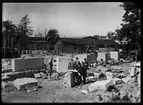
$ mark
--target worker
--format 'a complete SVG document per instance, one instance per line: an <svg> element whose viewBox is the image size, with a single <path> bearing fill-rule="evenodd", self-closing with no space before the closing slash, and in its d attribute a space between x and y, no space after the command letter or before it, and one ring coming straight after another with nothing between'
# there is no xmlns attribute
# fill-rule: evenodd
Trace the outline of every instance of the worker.
<svg viewBox="0 0 143 105"><path fill-rule="evenodd" d="M53 58L51 58L51 61L49 63L50 69L49 71L50 79L52 74L53 68Z"/></svg>
<svg viewBox="0 0 143 105"><path fill-rule="evenodd" d="M100 60L100 65L103 65L104 63L103 59Z"/></svg>
<svg viewBox="0 0 143 105"><path fill-rule="evenodd" d="M81 78L82 74L81 70L82 71L81 63L78 61L76 61L75 69L77 70L77 76L76 74L77 81L77 85L80 85L82 82Z"/></svg>
<svg viewBox="0 0 143 105"><path fill-rule="evenodd" d="M68 65L68 69L70 70L74 70L74 62L72 58Z"/></svg>
<svg viewBox="0 0 143 105"><path fill-rule="evenodd" d="M75 61L73 63L73 69L76 70L77 73L75 73L76 85L82 84L81 83L81 73L80 75L81 68L81 64L79 60L78 61L78 57L76 57Z"/></svg>
<svg viewBox="0 0 143 105"><path fill-rule="evenodd" d="M77 65L81 63L80 62L77 56L75 62Z"/></svg>
<svg viewBox="0 0 143 105"><path fill-rule="evenodd" d="M88 63L86 57L82 63L82 69L81 74L83 79L82 83L83 82L84 85L86 82L87 71L88 67Z"/></svg>

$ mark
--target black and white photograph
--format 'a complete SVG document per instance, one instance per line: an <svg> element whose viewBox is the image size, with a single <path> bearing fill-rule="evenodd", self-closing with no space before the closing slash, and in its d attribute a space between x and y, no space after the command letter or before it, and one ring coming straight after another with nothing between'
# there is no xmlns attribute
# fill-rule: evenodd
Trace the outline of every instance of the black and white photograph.
<svg viewBox="0 0 143 105"><path fill-rule="evenodd" d="M141 46L140 42L141 38L141 2L22 2L2 2L2 27L1 66L1 99L2 103L141 103L141 68Z"/></svg>

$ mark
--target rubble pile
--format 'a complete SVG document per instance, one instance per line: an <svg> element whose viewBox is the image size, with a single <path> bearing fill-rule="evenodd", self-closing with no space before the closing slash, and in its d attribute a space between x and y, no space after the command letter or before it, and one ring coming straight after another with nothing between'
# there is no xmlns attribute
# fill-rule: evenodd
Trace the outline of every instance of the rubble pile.
<svg viewBox="0 0 143 105"><path fill-rule="evenodd" d="M140 82L141 81L137 82L138 81L136 77L134 77L137 71L135 68L135 66L126 68L121 66L122 65L113 65L109 66L98 65L98 66L90 68L91 69L90 74L92 74L92 77L91 75L87 75L90 76L87 78L93 77L91 78L95 77L98 78L96 82L95 80L94 83L88 86L89 87L85 90L81 90L81 93L86 94L103 90L106 91L112 90L112 89L117 93L121 95L114 95L109 98L108 96L108 101L106 98L106 102L126 102L126 101L131 102L135 102L135 97L134 98L126 95L127 94L122 94L123 92L120 93L119 91L123 91L121 90L125 89L126 93L130 93L132 91L133 93L133 88L140 86ZM99 76L102 74L106 76L106 80L103 80L99 79L99 77L102 78L104 77ZM136 90L139 91L136 93L140 94L140 90ZM129 64L132 65L136 65L135 63L133 64ZM105 97L103 95L103 101ZM140 100L138 99L136 101L137 102ZM140 97L139 95L138 98Z"/></svg>
<svg viewBox="0 0 143 105"><path fill-rule="evenodd" d="M43 69L39 70L38 69L36 70L29 70L25 71L21 72L23 71L19 72L15 72L3 73L2 76L2 81L12 81L19 78L32 77L33 78L34 77L34 73L37 73L43 71L41 72L45 71Z"/></svg>
<svg viewBox="0 0 143 105"><path fill-rule="evenodd" d="M83 96L91 96L87 99L91 99L94 102L140 102L140 69L136 69L135 63L125 64L121 64L120 62L122 61L116 61L111 59L111 62L108 62L108 64L100 63L102 64L97 64L97 63L88 70L87 71L87 76L86 81L91 81L90 84L86 83L85 85L87 86L86 89L80 88ZM63 82L58 84L61 86L63 90L64 88L62 87L73 87L75 86L75 81L78 81L75 79L74 81L74 73L78 73L74 71L63 72L65 73L63 73L53 72L50 78L48 72L49 68L48 65L46 69L40 69L34 70L30 69L23 72L22 71L18 72L2 72L2 77L1 86L2 90L6 91L19 90L17 91L26 90L27 92L36 91L37 91L39 86L44 82L42 81L46 81L48 82L54 80L60 80ZM10 58L5 60L2 60L2 69L7 71L9 67L10 69L11 62ZM44 62L49 62L49 58L47 57ZM129 66L124 66L127 65ZM138 72L139 74L136 73Z"/></svg>
<svg viewBox="0 0 143 105"><path fill-rule="evenodd" d="M73 72L68 72L64 75L63 79L62 86L66 88L69 87L73 87L75 83L74 82L73 78L70 77L73 77L69 75L73 75Z"/></svg>
<svg viewBox="0 0 143 105"><path fill-rule="evenodd" d="M18 90L26 90L30 91L33 90L37 90L38 86L38 80L34 78L22 78L20 79L16 79L13 83L13 84L17 89Z"/></svg>
<svg viewBox="0 0 143 105"><path fill-rule="evenodd" d="M11 59L2 59L2 72L5 73L3 72L8 72L12 71L11 63Z"/></svg>

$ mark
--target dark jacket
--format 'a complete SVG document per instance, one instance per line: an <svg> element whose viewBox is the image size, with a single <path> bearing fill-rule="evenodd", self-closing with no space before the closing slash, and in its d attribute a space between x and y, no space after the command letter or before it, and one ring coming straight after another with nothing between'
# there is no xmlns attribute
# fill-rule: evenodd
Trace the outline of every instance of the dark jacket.
<svg viewBox="0 0 143 105"><path fill-rule="evenodd" d="M82 71L82 67L80 62L79 61L76 65L75 69L81 74L83 74Z"/></svg>
<svg viewBox="0 0 143 105"><path fill-rule="evenodd" d="M51 60L49 64L50 65L50 69L54 68L53 67L53 61Z"/></svg>
<svg viewBox="0 0 143 105"><path fill-rule="evenodd" d="M86 70L88 69L88 62L86 61L84 62L82 62L82 68Z"/></svg>
<svg viewBox="0 0 143 105"><path fill-rule="evenodd" d="M72 62L69 62L68 67L69 71L71 68L73 71L74 67L74 62L70 61Z"/></svg>

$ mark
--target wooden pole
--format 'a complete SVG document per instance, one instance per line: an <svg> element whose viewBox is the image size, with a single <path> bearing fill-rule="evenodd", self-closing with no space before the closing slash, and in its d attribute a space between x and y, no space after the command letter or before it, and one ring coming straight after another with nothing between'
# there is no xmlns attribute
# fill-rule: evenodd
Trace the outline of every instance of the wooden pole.
<svg viewBox="0 0 143 105"><path fill-rule="evenodd" d="M136 49L136 63L137 61L137 57L138 53Z"/></svg>
<svg viewBox="0 0 143 105"><path fill-rule="evenodd" d="M19 39L18 41L18 51L20 46L19 43Z"/></svg>
<svg viewBox="0 0 143 105"><path fill-rule="evenodd" d="M4 56L5 58L6 48L6 39L4 35Z"/></svg>
<svg viewBox="0 0 143 105"><path fill-rule="evenodd" d="M46 27L45 29L45 37L46 35Z"/></svg>
<svg viewBox="0 0 143 105"><path fill-rule="evenodd" d="M86 50L86 54L89 48L89 39L88 41L88 46Z"/></svg>
<svg viewBox="0 0 143 105"><path fill-rule="evenodd" d="M9 46L10 44L10 36L8 34L8 49L11 47Z"/></svg>
<svg viewBox="0 0 143 105"><path fill-rule="evenodd" d="M11 53L12 55L13 43L13 36L11 39Z"/></svg>

